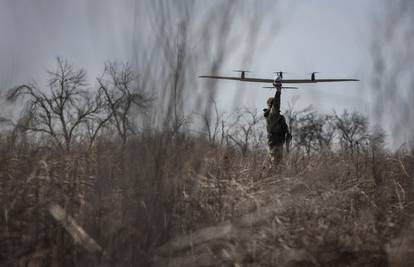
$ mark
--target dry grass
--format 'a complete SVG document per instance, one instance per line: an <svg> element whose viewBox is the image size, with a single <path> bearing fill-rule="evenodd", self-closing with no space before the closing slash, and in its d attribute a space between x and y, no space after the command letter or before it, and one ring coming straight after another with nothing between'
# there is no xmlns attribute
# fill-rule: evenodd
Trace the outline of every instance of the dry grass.
<svg viewBox="0 0 414 267"><path fill-rule="evenodd" d="M409 152L390 153L378 152L374 157L369 153L352 156L345 152L326 152L306 157L298 152L292 153L278 170L269 169L264 151L252 151L243 157L231 147L212 147L202 138L179 135L148 133L130 140L124 149L115 141L100 139L93 151L88 154L77 153L75 148L70 154L63 155L52 150L32 150L28 144L21 144L13 149L3 146L0 158L1 204L0 259L1 265L20 266L131 266L166 265L168 261L171 266L219 265L292 266L360 266L388 266L391 241L398 237L411 213L413 158ZM81 243L75 243L63 226L49 215L46 206L51 203L57 203L67 211L104 250L104 254L91 255ZM168 248L169 253L160 253L160 247ZM194 233L193 237L188 239L190 233Z"/></svg>

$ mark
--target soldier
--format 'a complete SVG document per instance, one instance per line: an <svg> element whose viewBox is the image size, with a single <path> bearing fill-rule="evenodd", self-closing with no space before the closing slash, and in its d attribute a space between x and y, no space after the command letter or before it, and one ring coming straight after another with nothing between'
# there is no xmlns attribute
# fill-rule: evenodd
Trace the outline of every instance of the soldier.
<svg viewBox="0 0 414 267"><path fill-rule="evenodd" d="M290 133L284 116L280 114L280 108L281 86L276 86L276 92L275 97L270 97L267 101L268 108L263 110L266 121L267 127L268 139L268 147L271 161L273 166L277 166L281 161L283 157L283 146L286 142L287 148L291 139L291 135Z"/></svg>

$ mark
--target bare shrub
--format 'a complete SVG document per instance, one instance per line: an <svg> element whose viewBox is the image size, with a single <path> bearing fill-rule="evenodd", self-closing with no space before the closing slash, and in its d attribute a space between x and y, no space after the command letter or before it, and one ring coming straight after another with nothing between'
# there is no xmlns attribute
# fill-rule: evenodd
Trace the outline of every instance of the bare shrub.
<svg viewBox="0 0 414 267"><path fill-rule="evenodd" d="M335 125L339 132L339 141L341 148L352 153L353 153L357 146L367 140L368 136L368 119L364 116L355 112L350 113L346 110L340 115L335 114Z"/></svg>
<svg viewBox="0 0 414 267"><path fill-rule="evenodd" d="M241 110L234 112L232 119L229 119L230 123L227 128L226 133L226 137L229 139L230 143L234 145L241 151L242 155L246 155L250 151L256 151L264 148L265 133L264 128L264 118L261 112L257 112L256 110L241 109Z"/></svg>
<svg viewBox="0 0 414 267"><path fill-rule="evenodd" d="M308 156L313 152L320 152L324 150L330 150L334 140L334 135L336 129L333 124L331 115L321 115L314 112L310 112L302 117L298 118L297 124L295 132L296 136L296 146L303 148Z"/></svg>

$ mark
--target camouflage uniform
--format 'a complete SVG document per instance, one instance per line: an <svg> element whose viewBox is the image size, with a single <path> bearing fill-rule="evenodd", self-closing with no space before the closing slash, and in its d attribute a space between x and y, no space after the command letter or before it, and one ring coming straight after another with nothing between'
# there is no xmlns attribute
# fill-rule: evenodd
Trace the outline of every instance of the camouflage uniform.
<svg viewBox="0 0 414 267"><path fill-rule="evenodd" d="M278 165L283 157L283 146L285 143L290 141L291 136L288 129L284 116L280 114L280 99L281 93L279 88L276 93L275 98L268 98L268 109L264 109L264 114L266 121L267 126L268 142L268 147L271 160L273 165Z"/></svg>

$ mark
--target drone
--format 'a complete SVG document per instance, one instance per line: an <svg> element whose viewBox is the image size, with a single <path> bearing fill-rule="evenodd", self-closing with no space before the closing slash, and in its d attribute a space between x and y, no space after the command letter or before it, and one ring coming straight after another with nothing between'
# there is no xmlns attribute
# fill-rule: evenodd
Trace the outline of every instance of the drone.
<svg viewBox="0 0 414 267"><path fill-rule="evenodd" d="M247 70L234 70L234 72L239 72L241 77L221 76L210 75L204 76L199 76L199 78L221 79L228 80L235 80L245 82L267 83L271 83L273 87L262 87L265 88L270 88L293 89L299 89L296 87L285 87L281 84L308 84L324 82L339 82L356 81L360 81L357 79L317 79L315 74L319 72L314 72L310 73L310 79L284 79L282 74L286 73L282 71L274 72L276 78L272 79L254 78L246 77L246 73L251 72Z"/></svg>

